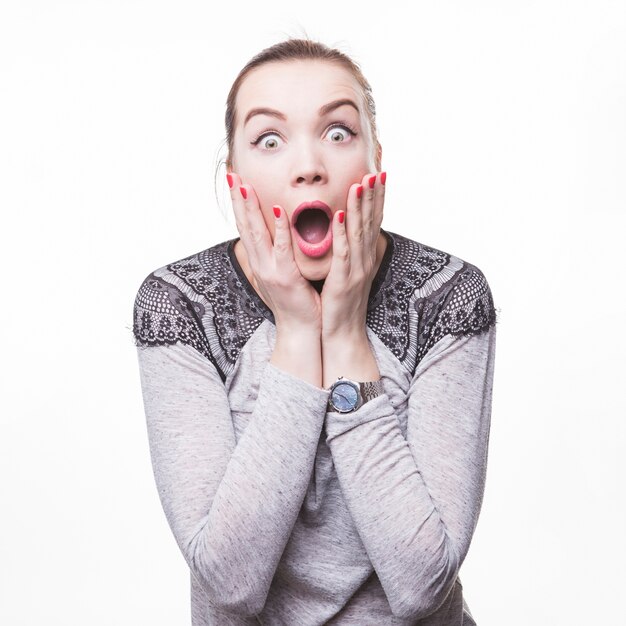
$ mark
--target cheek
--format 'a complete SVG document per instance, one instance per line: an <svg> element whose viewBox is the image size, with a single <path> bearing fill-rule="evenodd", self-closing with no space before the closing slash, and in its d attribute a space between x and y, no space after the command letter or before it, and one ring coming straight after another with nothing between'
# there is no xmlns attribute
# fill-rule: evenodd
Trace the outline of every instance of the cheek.
<svg viewBox="0 0 626 626"><path fill-rule="evenodd" d="M360 183L363 179L371 170L368 162L364 161L363 162L355 163L346 173L344 179L345 188L347 193L352 185L356 183Z"/></svg>
<svg viewBox="0 0 626 626"><path fill-rule="evenodd" d="M334 172L341 172L342 180L346 182L348 187L355 182L360 182L365 175L372 171L371 165L369 161L369 155L363 150L354 151L346 156L340 155L333 167Z"/></svg>
<svg viewBox="0 0 626 626"><path fill-rule="evenodd" d="M269 198L271 203L271 197L273 193L273 183L272 170L261 160L255 161L251 159L241 159L239 173L244 183L251 185L254 189L260 201Z"/></svg>
<svg viewBox="0 0 626 626"><path fill-rule="evenodd" d="M267 181L260 180L254 181L248 181L254 188L262 211L268 222L269 222L269 215L273 216L273 212L272 208L274 204L280 204L280 199L276 194L271 184L268 184Z"/></svg>

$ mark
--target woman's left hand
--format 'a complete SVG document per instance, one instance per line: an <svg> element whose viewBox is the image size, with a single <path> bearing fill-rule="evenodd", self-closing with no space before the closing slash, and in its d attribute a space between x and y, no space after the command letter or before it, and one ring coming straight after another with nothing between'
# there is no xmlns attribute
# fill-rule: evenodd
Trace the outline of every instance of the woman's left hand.
<svg viewBox="0 0 626 626"><path fill-rule="evenodd" d="M353 184L348 191L347 210L342 219L341 211L335 214L333 220L332 263L321 294L322 312L322 339L333 340L340 337L348 339L366 336L365 326L368 302L371 286L377 270L377 244L382 222L385 190L386 172L365 175L361 184Z"/></svg>

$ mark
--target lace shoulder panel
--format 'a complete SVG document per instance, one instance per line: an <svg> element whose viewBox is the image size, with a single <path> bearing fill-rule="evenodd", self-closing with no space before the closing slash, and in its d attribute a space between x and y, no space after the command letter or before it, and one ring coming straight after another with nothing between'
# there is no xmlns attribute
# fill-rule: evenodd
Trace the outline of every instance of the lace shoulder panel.
<svg viewBox="0 0 626 626"><path fill-rule="evenodd" d="M234 240L229 240L171 263L151 273L143 282L136 297L134 319L134 333L137 345L145 346L171 344L179 342L191 345L214 364L224 382L234 367L242 349L264 320L268 319L273 323L273 316L258 297L246 288L247 280L242 271L232 260Z"/></svg>
<svg viewBox="0 0 626 626"><path fill-rule="evenodd" d="M201 321L206 309L201 302L191 301L174 285L158 275L159 269L146 277L139 289L135 298L133 316L133 333L136 346L153 346L172 345L179 342L191 346L215 364ZM217 368L223 380L223 373Z"/></svg>
<svg viewBox="0 0 626 626"><path fill-rule="evenodd" d="M494 303L488 283L479 269L457 257L402 236L387 231L392 238L393 254L389 269L380 288L371 302L368 311L368 325L406 368L413 372L429 349L440 339L446 335L475 334L488 328L496 322Z"/></svg>
<svg viewBox="0 0 626 626"><path fill-rule="evenodd" d="M475 266L466 262L462 262L462 267L454 276L445 287L435 292L428 298L416 300L414 304L420 320L418 335L418 349L421 358L436 343L446 335L472 335L485 331L496 323L496 312L491 291L484 274Z"/></svg>

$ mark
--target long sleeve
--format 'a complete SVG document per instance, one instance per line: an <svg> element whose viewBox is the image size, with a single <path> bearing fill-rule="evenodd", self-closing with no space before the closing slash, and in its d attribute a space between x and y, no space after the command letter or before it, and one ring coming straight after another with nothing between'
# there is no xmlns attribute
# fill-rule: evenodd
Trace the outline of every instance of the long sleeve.
<svg viewBox="0 0 626 626"><path fill-rule="evenodd" d="M138 345L137 350L152 464L160 499L169 524L181 551L193 574L217 608L246 616L255 615L262 610L276 569L292 530L307 489L323 424L328 393L267 363L260 377L259 391L247 426L237 442L227 393L220 375L207 356L185 341L176 341L169 345ZM169 329L195 327L196 333L187 331L183 337L196 337L194 346L202 344L197 338L202 331L190 312L185 325L181 321L181 312L175 312L162 325ZM159 331L141 331L141 337L156 337ZM136 305L135 319L149 319ZM179 310L193 311L192 305Z"/></svg>
<svg viewBox="0 0 626 626"><path fill-rule="evenodd" d="M374 399L349 416L329 412L326 419L327 439L345 500L395 616L418 620L435 611L443 602L454 584L459 569L467 553L477 521L484 490L489 432L496 329L494 325L482 332L466 336L445 335L429 351L413 375L408 392L408 415L406 440L403 435L393 406L387 394Z"/></svg>

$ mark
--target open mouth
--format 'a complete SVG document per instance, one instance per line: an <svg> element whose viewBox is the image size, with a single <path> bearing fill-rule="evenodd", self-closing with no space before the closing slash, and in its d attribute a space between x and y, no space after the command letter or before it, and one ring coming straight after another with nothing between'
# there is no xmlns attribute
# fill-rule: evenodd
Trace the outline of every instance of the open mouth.
<svg viewBox="0 0 626 626"><path fill-rule="evenodd" d="M329 217L324 210L317 208L306 208L299 213L295 222L295 227L302 238L307 242L313 244L319 243L326 237L330 223Z"/></svg>
<svg viewBox="0 0 626 626"><path fill-rule="evenodd" d="M302 202L295 210L292 216L292 224L295 242L303 254L312 258L320 258L328 253L332 244L332 231L330 227L332 218L332 211L326 203L318 200L311 202Z"/></svg>

